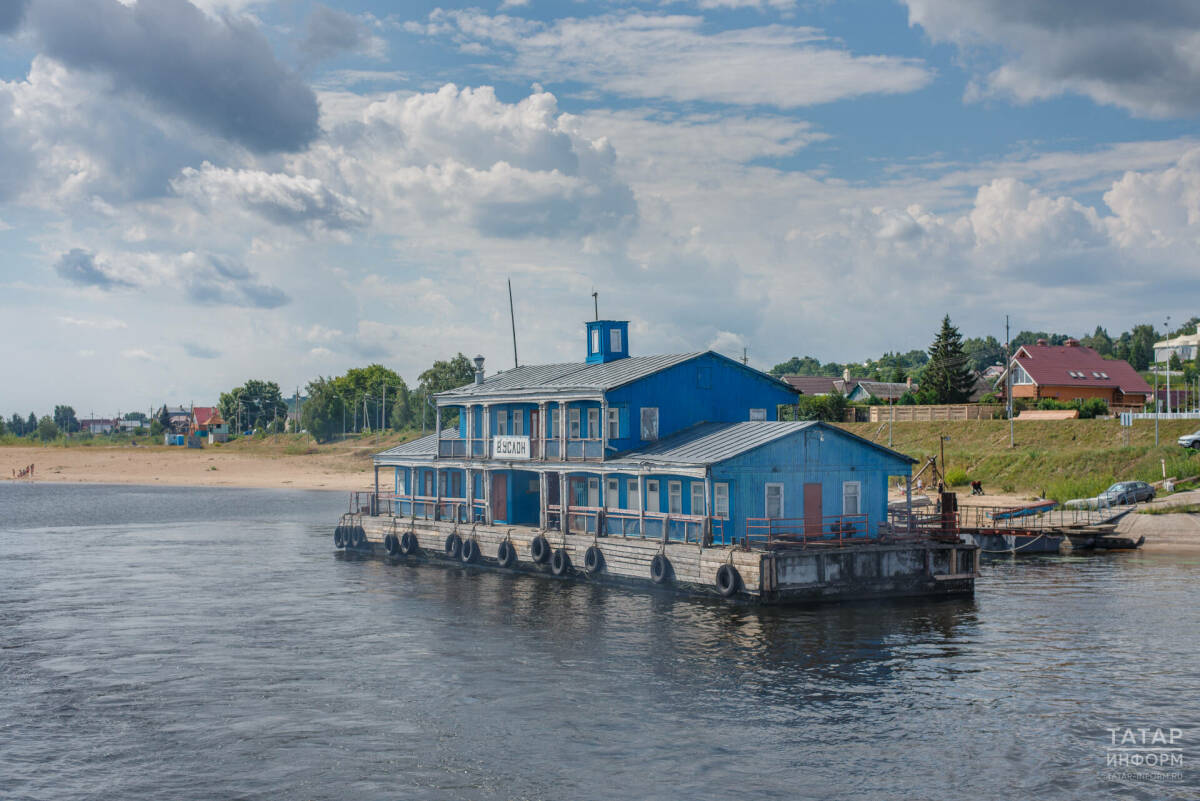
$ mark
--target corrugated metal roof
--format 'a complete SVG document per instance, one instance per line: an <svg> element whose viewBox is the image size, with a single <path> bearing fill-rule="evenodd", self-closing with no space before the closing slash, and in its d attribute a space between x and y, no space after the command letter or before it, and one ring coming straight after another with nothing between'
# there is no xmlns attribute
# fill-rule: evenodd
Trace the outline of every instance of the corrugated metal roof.
<svg viewBox="0 0 1200 801"><path fill-rule="evenodd" d="M448 398L500 394L525 394L551 390L610 390L702 355L704 351L692 353L629 357L606 363L577 363L522 366L486 378L482 384L470 384L438 394L439 398Z"/></svg>
<svg viewBox="0 0 1200 801"><path fill-rule="evenodd" d="M388 456L427 457L431 458L436 455L435 434L432 433L423 437L404 443L382 452L375 454L375 458ZM441 439L459 439L458 428L446 428L441 431Z"/></svg>
<svg viewBox="0 0 1200 801"><path fill-rule="evenodd" d="M681 463L703 465L718 463L792 433L817 425L814 421L750 421L735 423L705 423L697 425L641 449L624 454L619 460L628 462Z"/></svg>

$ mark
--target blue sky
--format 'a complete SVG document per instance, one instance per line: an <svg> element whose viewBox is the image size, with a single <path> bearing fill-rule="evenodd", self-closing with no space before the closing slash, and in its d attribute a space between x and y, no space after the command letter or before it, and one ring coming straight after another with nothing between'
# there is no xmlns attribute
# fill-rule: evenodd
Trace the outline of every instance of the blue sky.
<svg viewBox="0 0 1200 801"><path fill-rule="evenodd" d="M373 360L390 365L411 381L435 358L483 352L491 369L510 367L505 279L513 279L523 362L577 360L595 287L605 316L629 319L634 354L714 348L766 368L795 354L847 361L927 345L945 312L969 335L1001 335L1006 312L1020 328L1081 332L1192 316L1200 215L1200 64L1192 44L1200 34L1200 6L1180 0L1128 3L1115 0L846 0L679 0L675 2L329 3L223 0L25 0L0 9L0 336L5 343L0 413L43 411L57 402L106 413L166 403L212 402L219 391L256 376L290 387Z"/></svg>

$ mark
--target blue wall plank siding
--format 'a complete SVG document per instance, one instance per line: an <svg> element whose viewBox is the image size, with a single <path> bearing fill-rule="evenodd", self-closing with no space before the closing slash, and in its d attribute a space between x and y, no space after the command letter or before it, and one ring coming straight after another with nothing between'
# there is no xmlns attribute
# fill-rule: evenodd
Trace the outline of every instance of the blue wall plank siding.
<svg viewBox="0 0 1200 801"><path fill-rule="evenodd" d="M627 451L645 444L640 435L641 408L648 407L658 408L658 435L660 439L700 422L737 422L750 420L750 409L764 409L767 420L777 420L777 405L794 403L797 394L790 388L756 371L714 353L708 353L607 392L608 403L623 410L621 438L609 443L616 451Z"/></svg>
<svg viewBox="0 0 1200 801"><path fill-rule="evenodd" d="M783 484L783 516L787 518L804 518L804 484L821 483L822 515L841 515L843 510L843 486L845 482L860 482L860 512L868 516L870 535L877 535L879 523L886 521L888 475L910 475L911 463L905 457L862 441L831 426L813 426L767 444L712 466L713 482L729 482L731 527L735 532L744 533L747 517L764 517L766 483Z"/></svg>

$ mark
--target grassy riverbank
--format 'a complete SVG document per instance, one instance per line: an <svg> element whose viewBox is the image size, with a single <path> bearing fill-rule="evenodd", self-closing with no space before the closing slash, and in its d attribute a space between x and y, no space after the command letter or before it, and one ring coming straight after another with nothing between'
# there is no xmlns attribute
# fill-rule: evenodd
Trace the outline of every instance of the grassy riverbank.
<svg viewBox="0 0 1200 801"><path fill-rule="evenodd" d="M1154 447L1154 421L1138 421L1130 431L1128 447L1118 420L1029 421L1015 423L1015 448L1009 448L1009 421L998 420L931 423L895 423L892 430L894 448L923 462L931 455L939 455L939 437L944 434L950 438L945 444L946 467L951 478L983 481L984 491L1040 495L1060 501L1093 495L1119 480L1155 481L1162 478L1162 459L1166 462L1166 475L1180 478L1200 474L1200 454L1178 447L1176 438L1200 427L1200 420L1160 422L1160 447ZM881 444L888 444L888 425L875 423L844 424L846 430Z"/></svg>

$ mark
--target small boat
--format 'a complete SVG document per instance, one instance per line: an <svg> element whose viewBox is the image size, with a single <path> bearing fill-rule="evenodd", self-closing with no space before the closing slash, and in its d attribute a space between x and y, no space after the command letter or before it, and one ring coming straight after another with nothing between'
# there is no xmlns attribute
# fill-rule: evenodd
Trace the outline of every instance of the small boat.
<svg viewBox="0 0 1200 801"><path fill-rule="evenodd" d="M1009 520L1022 517L1037 515L1052 510L1057 506L1057 502L1052 500L1045 500L1039 502L997 510L986 514L990 520Z"/></svg>

